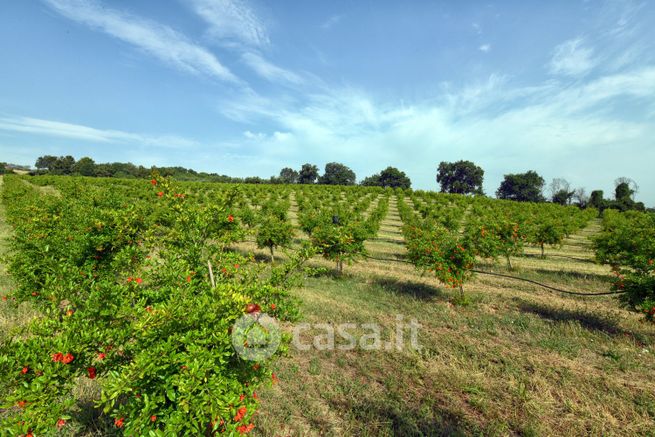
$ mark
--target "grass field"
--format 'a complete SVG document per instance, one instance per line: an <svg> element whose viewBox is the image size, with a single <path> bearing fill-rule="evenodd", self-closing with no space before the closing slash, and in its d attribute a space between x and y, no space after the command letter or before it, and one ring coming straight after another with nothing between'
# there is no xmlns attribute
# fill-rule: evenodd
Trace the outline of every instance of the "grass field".
<svg viewBox="0 0 655 437"><path fill-rule="evenodd" d="M620 309L616 301L608 297L584 298L557 294L527 283L480 274L464 287L470 303L458 306L456 291L440 287L434 278L419 275L412 266L401 262L366 260L346 268L340 277L328 271L306 278L303 286L292 291L302 302L303 321L319 323L376 323L384 327L386 336L393 331L398 314L406 320L414 318L420 323L419 336L420 351L299 351L293 349L276 364L279 383L260 391L261 409L256 420L255 434L269 436L342 435L649 435L655 431L655 328L642 322L640 316ZM598 231L600 225L596 222L567 240L561 248L547 249L547 259L541 259L537 248L527 248L525 257L512 259L515 270L509 273L575 291L607 291L607 268L593 263L589 237ZM402 260L404 252L396 203L393 198L377 239L366 243L371 257ZM8 314L0 301L0 324L3 331L29 316L29 308L21 308L22 314ZM10 233L0 209L0 250L5 254ZM237 248L267 257L267 251L258 251L252 243L243 243ZM4 290L12 286L2 265L0 287ZM508 274L503 267L482 264L481 268ZM297 209L292 195L291 217L293 222ZM312 264L333 267L318 259Z"/></svg>

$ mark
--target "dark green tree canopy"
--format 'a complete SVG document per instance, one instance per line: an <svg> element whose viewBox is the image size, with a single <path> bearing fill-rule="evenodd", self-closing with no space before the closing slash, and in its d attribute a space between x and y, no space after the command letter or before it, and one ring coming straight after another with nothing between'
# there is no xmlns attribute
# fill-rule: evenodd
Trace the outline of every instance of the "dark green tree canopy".
<svg viewBox="0 0 655 437"><path fill-rule="evenodd" d="M600 210L604 209L605 203L604 198L604 194L603 190L595 190L591 192L589 202L588 204L592 207Z"/></svg>
<svg viewBox="0 0 655 437"><path fill-rule="evenodd" d="M332 185L354 185L356 180L356 175L350 168L340 163L333 162L326 164L324 174L319 179L319 184Z"/></svg>
<svg viewBox="0 0 655 437"><path fill-rule="evenodd" d="M83 157L75 163L73 167L73 171L83 176L95 176L96 168L94 160L88 157Z"/></svg>
<svg viewBox="0 0 655 437"><path fill-rule="evenodd" d="M482 187L484 175L484 170L470 161L465 161L461 160L453 163L445 162L439 164L436 181L441 185L441 192L445 193L466 194L475 194L482 195L483 191Z"/></svg>
<svg viewBox="0 0 655 437"><path fill-rule="evenodd" d="M411 188L411 181L405 173L394 167L389 166L377 174L375 174L366 178L362 181L361 185L366 186L376 186L396 188Z"/></svg>
<svg viewBox="0 0 655 437"><path fill-rule="evenodd" d="M294 184L298 182L299 172L289 167L284 167L280 172L279 179L280 183L287 184Z"/></svg>
<svg viewBox="0 0 655 437"><path fill-rule="evenodd" d="M545 200L542 193L545 182L543 178L534 171L530 171L520 174L507 174L498 189L496 195L499 199L503 199L519 201L542 202Z"/></svg>
<svg viewBox="0 0 655 437"><path fill-rule="evenodd" d="M319 173L318 166L311 164L307 163L302 166L300 172L299 171L298 183L303 184L311 184L315 183L318 177Z"/></svg>

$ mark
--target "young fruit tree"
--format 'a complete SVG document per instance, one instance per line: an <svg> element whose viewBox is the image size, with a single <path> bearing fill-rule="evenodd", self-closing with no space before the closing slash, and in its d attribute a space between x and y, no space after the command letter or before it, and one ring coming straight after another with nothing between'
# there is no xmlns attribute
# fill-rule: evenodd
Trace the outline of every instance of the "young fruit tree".
<svg viewBox="0 0 655 437"><path fill-rule="evenodd" d="M404 232L408 254L408 258L419 270L432 272L440 282L451 288L458 288L460 292L460 298L464 300L464 283L472 277L475 260L474 253L467 239L455 231L450 231L443 227L434 227L424 228L413 226L405 226Z"/></svg>
<svg viewBox="0 0 655 437"><path fill-rule="evenodd" d="M256 238L256 243L258 248L268 248L270 252L271 262L275 263L275 249L279 247L288 247L292 241L294 232L292 224L286 221L282 220L276 216L269 216L262 219L257 229Z"/></svg>

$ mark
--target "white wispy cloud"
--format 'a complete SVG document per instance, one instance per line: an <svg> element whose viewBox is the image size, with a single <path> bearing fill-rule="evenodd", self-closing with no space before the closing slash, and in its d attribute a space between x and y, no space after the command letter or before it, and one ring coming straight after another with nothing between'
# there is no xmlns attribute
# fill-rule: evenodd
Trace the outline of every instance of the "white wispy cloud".
<svg viewBox="0 0 655 437"><path fill-rule="evenodd" d="M349 88L336 89L331 92L308 95L305 100L287 105L274 101L252 99L250 106L243 101L231 109L245 121L251 116L267 119L272 131L245 134L254 148L251 153L263 162L276 162L273 155L281 154L292 162L308 155L318 164L331 161L336 156L363 177L392 163L408 173L422 186L434 186L434 167L426 164L438 160L472 159L487 170L487 191L493 193L505 173L533 168L547 177L568 176L573 183L597 188L625 172L639 171L614 160L613 156L623 147L637 148L655 136L655 124L613 116L625 99L641 99L645 102L655 100L655 66L637 70L604 76L586 83L563 86L554 80L527 87L512 86L511 77L493 74L485 81L458 89L450 87L433 100L402 105L380 102L360 90ZM602 159L614 161L612 174L576 169L572 162L580 162L580 156L588 156L589 165L604 166ZM655 159L655 150L645 154Z"/></svg>
<svg viewBox="0 0 655 437"><path fill-rule="evenodd" d="M491 49L491 45L487 43L486 43L479 46L479 50L486 53L487 51L488 53Z"/></svg>
<svg viewBox="0 0 655 437"><path fill-rule="evenodd" d="M341 21L342 17L341 15L332 15L326 20L322 23L320 27L325 30L327 30L338 24Z"/></svg>
<svg viewBox="0 0 655 437"><path fill-rule="evenodd" d="M297 85L303 83L303 79L297 74L274 64L263 58L260 54L253 52L247 52L242 55L242 60L256 73L260 76L272 82L284 82Z"/></svg>
<svg viewBox="0 0 655 437"><path fill-rule="evenodd" d="M593 49L584 46L582 38L576 38L564 42L555 48L549 66L550 73L571 76L583 76L594 68L597 62L593 57Z"/></svg>
<svg viewBox="0 0 655 437"><path fill-rule="evenodd" d="M191 0L192 9L209 25L209 34L218 42L224 45L242 45L258 47L265 46L270 43L266 27L254 11L245 1L239 0Z"/></svg>
<svg viewBox="0 0 655 437"><path fill-rule="evenodd" d="M232 72L220 62L214 54L205 48L192 42L182 34L165 25L138 17L129 13L109 8L93 0L45 0L46 4L65 17L95 29L100 30L131 45L144 52L170 65L187 72L207 75L225 81L235 82L239 81Z"/></svg>
<svg viewBox="0 0 655 437"><path fill-rule="evenodd" d="M187 148L197 145L197 141L174 135L148 135L117 130L99 129L87 126L62 122L28 117L0 117L0 130L14 132L36 134L46 136L70 138L89 142L134 144L152 146L178 148Z"/></svg>

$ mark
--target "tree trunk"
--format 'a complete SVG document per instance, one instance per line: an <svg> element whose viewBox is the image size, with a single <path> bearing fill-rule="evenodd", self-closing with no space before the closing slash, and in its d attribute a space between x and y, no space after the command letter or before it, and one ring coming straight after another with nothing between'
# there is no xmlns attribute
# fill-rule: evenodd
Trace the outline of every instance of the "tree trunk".
<svg viewBox="0 0 655 437"><path fill-rule="evenodd" d="M270 251L271 259L271 263L274 263L275 261L274 253L274 249L273 246L271 246L269 247Z"/></svg>
<svg viewBox="0 0 655 437"><path fill-rule="evenodd" d="M545 258L545 254L544 243L541 243L541 257L544 258Z"/></svg>
<svg viewBox="0 0 655 437"><path fill-rule="evenodd" d="M461 283L459 286L460 296L463 302L464 298L464 293L463 286Z"/></svg>
<svg viewBox="0 0 655 437"><path fill-rule="evenodd" d="M510 261L510 257L511 256L507 255L506 254L507 266L510 271L512 268L511 259Z"/></svg>

